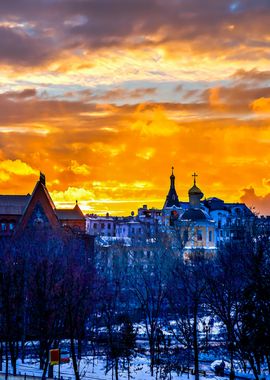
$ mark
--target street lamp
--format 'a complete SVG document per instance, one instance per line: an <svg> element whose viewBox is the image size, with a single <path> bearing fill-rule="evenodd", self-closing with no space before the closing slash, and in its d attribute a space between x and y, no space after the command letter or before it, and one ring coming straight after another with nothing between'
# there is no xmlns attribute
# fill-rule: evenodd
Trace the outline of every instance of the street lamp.
<svg viewBox="0 0 270 380"><path fill-rule="evenodd" d="M208 350L208 346L209 338L210 330L211 328L208 322L204 321L203 322L203 331L205 334L205 345L206 351Z"/></svg>

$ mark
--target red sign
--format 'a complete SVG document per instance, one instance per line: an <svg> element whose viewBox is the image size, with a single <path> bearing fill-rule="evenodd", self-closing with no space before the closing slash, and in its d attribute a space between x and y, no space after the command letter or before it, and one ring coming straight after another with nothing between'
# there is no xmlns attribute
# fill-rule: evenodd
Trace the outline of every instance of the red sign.
<svg viewBox="0 0 270 380"><path fill-rule="evenodd" d="M49 355L50 363L51 365L55 365L59 364L60 358L60 350L58 349L53 349L51 350L50 351L50 357Z"/></svg>

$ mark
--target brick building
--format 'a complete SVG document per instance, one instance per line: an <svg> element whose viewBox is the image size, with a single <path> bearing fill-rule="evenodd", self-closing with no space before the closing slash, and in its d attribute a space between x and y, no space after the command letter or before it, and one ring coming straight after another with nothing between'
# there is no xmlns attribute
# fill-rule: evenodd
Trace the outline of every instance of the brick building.
<svg viewBox="0 0 270 380"><path fill-rule="evenodd" d="M32 194L22 195L0 195L0 238L9 237L22 233L25 229L35 227L33 226L48 227L53 229L62 228L66 228L76 233L85 234L86 230L86 221L84 216L77 203L77 201L73 209L56 209L54 204L46 187L46 183L45 176L41 173Z"/></svg>

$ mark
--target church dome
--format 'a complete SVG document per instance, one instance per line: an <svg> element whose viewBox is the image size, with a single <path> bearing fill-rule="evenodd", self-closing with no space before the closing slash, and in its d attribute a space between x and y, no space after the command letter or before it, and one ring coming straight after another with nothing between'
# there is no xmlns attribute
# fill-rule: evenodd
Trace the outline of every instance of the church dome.
<svg viewBox="0 0 270 380"><path fill-rule="evenodd" d="M201 190L194 184L192 188L189 190L188 194L191 195L201 195L202 198L203 196L203 194Z"/></svg>

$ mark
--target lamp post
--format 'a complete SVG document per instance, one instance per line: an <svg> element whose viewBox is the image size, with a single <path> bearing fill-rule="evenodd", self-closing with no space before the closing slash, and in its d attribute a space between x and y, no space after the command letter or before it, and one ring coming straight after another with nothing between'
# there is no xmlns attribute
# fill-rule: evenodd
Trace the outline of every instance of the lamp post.
<svg viewBox="0 0 270 380"><path fill-rule="evenodd" d="M208 322L204 321L203 322L203 331L205 334L205 347L206 351L208 350L208 346L209 338L210 330L211 328Z"/></svg>

